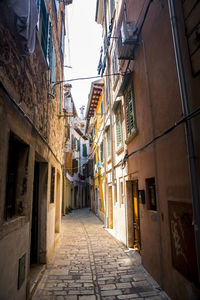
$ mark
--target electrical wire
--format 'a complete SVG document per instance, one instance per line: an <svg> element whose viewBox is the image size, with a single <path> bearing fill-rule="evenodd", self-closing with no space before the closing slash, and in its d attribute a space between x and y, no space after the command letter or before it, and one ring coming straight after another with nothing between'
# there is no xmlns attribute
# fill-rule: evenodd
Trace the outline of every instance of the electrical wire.
<svg viewBox="0 0 200 300"><path fill-rule="evenodd" d="M122 73L117 72L119 73L107 74L104 75L100 76L102 75L93 76L85 77L75 78L63 80L53 82L53 81L51 82L53 85L54 86L58 84L60 84L66 82L79 81L84 80L95 79L99 78L99 79L103 77L115 76L119 75L124 76L128 74Z"/></svg>
<svg viewBox="0 0 200 300"><path fill-rule="evenodd" d="M157 136L155 137L149 142L143 146L136 150L128 154L128 153L125 155L123 160L122 161L122 168L126 167L125 166L125 164L129 157L133 156L134 155L139 152L143 151L144 150L148 147L154 143L159 139L168 134L172 131L178 126L182 124L182 123L195 117L200 114L200 107L199 107L192 112L178 121L173 125Z"/></svg>

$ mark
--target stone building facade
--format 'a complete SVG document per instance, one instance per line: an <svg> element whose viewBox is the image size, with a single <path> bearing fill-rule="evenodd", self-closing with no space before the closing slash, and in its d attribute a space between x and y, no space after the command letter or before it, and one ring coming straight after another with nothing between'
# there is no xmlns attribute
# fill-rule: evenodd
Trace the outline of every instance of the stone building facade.
<svg viewBox="0 0 200 300"><path fill-rule="evenodd" d="M115 236L129 247L133 247L140 252L144 266L150 272L172 299L199 299L199 269L200 239L199 198L199 137L197 133L199 126L199 71L199 19L200 5L198 1L123 0L119 1L97 0L96 22L102 25L103 37L103 43L100 62L98 67L100 75L104 75L105 97L104 118L105 116L104 140L107 144L107 150L110 154L110 159L105 158L106 170L106 185L104 194L105 208L105 223L107 227L112 228Z"/></svg>
<svg viewBox="0 0 200 300"><path fill-rule="evenodd" d="M25 299L29 297L33 288L32 283L35 279L32 275L35 266L47 263L53 252L60 233L61 217L62 191L64 140L63 87L62 89L65 23L65 6L73 1L42 0L34 1L13 1L0 2L0 49L0 170L0 254L0 270L1 274L0 287L0 299Z"/></svg>

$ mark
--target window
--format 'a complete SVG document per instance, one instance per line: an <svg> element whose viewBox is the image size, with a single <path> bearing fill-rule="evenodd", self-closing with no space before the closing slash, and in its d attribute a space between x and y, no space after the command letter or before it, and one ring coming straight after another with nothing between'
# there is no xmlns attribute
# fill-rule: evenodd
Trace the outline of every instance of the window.
<svg viewBox="0 0 200 300"><path fill-rule="evenodd" d="M128 138L136 129L135 111L134 106L134 97L132 84L130 83L127 88L125 92L125 102L126 118L127 134Z"/></svg>
<svg viewBox="0 0 200 300"><path fill-rule="evenodd" d="M111 156L111 141L110 128L109 128L107 132L107 154L108 160Z"/></svg>
<svg viewBox="0 0 200 300"><path fill-rule="evenodd" d="M17 136L12 133L10 133L8 153L7 173L6 192L4 212L4 217L6 221L16 215L23 215L23 206L22 199L23 201L23 196L26 192L27 188L28 157L29 151L28 145L22 142Z"/></svg>
<svg viewBox="0 0 200 300"><path fill-rule="evenodd" d="M116 136L117 148L118 148L122 145L123 141L122 134L122 129L121 114L121 104L119 104L116 112Z"/></svg>
<svg viewBox="0 0 200 300"><path fill-rule="evenodd" d="M103 140L100 145L100 158L102 163L104 160L104 153L103 149L104 145Z"/></svg>
<svg viewBox="0 0 200 300"><path fill-rule="evenodd" d="M148 178L147 180L146 178L146 183L147 199L147 206L149 210L155 210L156 212L157 208L156 192L155 179L156 178Z"/></svg>
<svg viewBox="0 0 200 300"><path fill-rule="evenodd" d="M65 33L64 26L64 20L62 20L61 36L61 44L60 48L61 48L62 59L64 59L64 37Z"/></svg>
<svg viewBox="0 0 200 300"><path fill-rule="evenodd" d="M55 182L55 168L53 167L51 167L51 184L50 199L50 203L54 203L54 196Z"/></svg>
<svg viewBox="0 0 200 300"><path fill-rule="evenodd" d="M85 144L83 144L83 157L87 157L87 145Z"/></svg>

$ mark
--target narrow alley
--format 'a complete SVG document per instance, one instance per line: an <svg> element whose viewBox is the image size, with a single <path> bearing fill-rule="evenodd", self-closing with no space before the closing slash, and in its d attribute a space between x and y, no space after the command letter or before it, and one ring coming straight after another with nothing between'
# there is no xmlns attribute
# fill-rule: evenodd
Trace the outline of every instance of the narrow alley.
<svg viewBox="0 0 200 300"><path fill-rule="evenodd" d="M152 278L145 270L140 263L140 255L136 252L132 250L128 250L124 245L111 236L109 232L105 230L100 220L88 209L75 210L71 214L64 216L62 224L62 236L56 248L55 252L35 293L33 300L41 299L74 300L85 300L106 299L110 300L119 299L133 299L137 300L142 299L169 299Z"/></svg>

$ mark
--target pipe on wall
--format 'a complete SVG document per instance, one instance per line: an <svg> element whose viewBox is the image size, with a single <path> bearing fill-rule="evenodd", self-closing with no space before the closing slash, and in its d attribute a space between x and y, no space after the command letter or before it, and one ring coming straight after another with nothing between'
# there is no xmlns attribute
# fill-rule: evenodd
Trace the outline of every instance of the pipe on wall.
<svg viewBox="0 0 200 300"><path fill-rule="evenodd" d="M192 128L190 120L186 120L185 125L185 132L189 163L190 175L191 185L192 189L193 207L194 228L196 245L197 262L198 268L199 280L200 282L200 213L199 215L200 209L199 189L198 184L198 176L196 164L195 153L195 149L194 145ZM169 14L170 15L171 27L175 55L177 72L181 99L182 107L184 115L188 115L190 113L189 106L189 100L188 93L185 76L185 71L184 71L182 55L180 39L176 12L175 9L175 4L174 0L168 0Z"/></svg>

